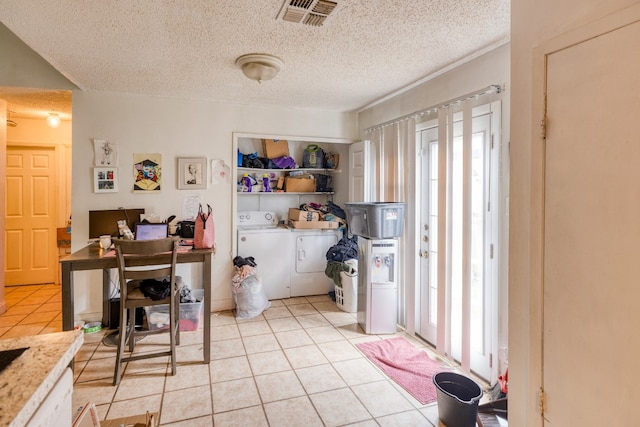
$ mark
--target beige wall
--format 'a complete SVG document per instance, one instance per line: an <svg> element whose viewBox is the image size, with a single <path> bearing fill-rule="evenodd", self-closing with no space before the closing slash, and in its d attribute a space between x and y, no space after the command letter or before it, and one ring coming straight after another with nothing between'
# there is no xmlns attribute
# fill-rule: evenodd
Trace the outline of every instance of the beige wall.
<svg viewBox="0 0 640 427"><path fill-rule="evenodd" d="M540 150L533 149L532 141L538 141L539 123L540 117L534 114L534 99L542 94L533 94L534 67L542 67L541 60L533 58L534 49L545 42L562 34L637 3L632 0L611 0L606 2L591 0L568 0L561 2L546 0L534 2L522 0L512 0L511 73L511 164L509 302L509 423L518 426L533 426L542 424L537 407L537 393L541 383L541 351L540 278L542 274L540 260L542 255L541 236L542 181Z"/></svg>
<svg viewBox="0 0 640 427"><path fill-rule="evenodd" d="M508 91L510 80L509 70L510 62L510 45L506 44L467 62L462 63L457 67L404 93L398 95L378 104L365 109L359 113L358 118L361 138L366 139L366 135L363 131L372 126L433 106L478 90L494 84L506 85ZM503 110L509 111L508 105L504 105Z"/></svg>
<svg viewBox="0 0 640 427"><path fill-rule="evenodd" d="M5 219L4 210L5 212L6 172L6 140L7 128L6 121L7 115L6 110L6 102L0 98L0 211L4 213L0 216L0 230L4 230L0 235L0 270L3 274L0 278L0 314L4 313L7 309L4 288L5 282L4 278L5 262L4 250L5 244Z"/></svg>

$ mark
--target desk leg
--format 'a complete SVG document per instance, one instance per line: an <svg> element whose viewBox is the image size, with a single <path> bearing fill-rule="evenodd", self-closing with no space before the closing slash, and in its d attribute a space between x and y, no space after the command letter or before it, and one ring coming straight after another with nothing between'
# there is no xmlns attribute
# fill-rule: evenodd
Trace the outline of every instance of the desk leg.
<svg viewBox="0 0 640 427"><path fill-rule="evenodd" d="M212 292L211 287L211 270L212 254L208 254L204 259L203 266L203 277L204 299L204 323L203 338L204 350L203 348L204 356L204 362L208 364L210 361L211 333L211 296Z"/></svg>
<svg viewBox="0 0 640 427"><path fill-rule="evenodd" d="M110 314L111 310L110 301L110 269L103 269L102 272L103 294L102 301L103 299L103 311L102 322L103 326L114 327L110 323Z"/></svg>
<svg viewBox="0 0 640 427"><path fill-rule="evenodd" d="M74 329L74 297L73 274L70 263L62 263L62 327L63 331L72 330Z"/></svg>

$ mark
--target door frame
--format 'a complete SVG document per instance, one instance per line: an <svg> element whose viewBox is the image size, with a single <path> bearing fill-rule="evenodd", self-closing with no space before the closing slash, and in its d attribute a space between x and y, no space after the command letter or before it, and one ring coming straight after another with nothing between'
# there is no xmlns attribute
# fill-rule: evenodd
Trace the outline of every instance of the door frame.
<svg viewBox="0 0 640 427"><path fill-rule="evenodd" d="M527 337L522 337L528 342L528 366L524 366L526 374L521 380L524 385L520 388L525 391L529 425L544 425L543 354L544 312L543 307L544 279L544 229L545 207L544 203L545 161L546 97L547 75L547 59L549 55L585 41L616 30L640 20L640 5L635 5L575 28L563 34L543 42L532 51L532 91L530 147L530 189L529 246L529 290L528 294L529 314Z"/></svg>

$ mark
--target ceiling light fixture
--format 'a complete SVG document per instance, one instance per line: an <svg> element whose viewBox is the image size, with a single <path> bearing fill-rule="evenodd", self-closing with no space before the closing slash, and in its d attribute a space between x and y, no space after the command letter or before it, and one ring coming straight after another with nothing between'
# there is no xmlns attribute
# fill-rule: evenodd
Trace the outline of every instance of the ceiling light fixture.
<svg viewBox="0 0 640 427"><path fill-rule="evenodd" d="M50 127L55 128L59 126L61 121L59 115L56 113L49 113L47 119L47 123Z"/></svg>
<svg viewBox="0 0 640 427"><path fill-rule="evenodd" d="M284 62L280 58L267 54L252 53L240 56L236 60L236 65L241 69L245 76L260 83L261 81L273 79L284 66Z"/></svg>

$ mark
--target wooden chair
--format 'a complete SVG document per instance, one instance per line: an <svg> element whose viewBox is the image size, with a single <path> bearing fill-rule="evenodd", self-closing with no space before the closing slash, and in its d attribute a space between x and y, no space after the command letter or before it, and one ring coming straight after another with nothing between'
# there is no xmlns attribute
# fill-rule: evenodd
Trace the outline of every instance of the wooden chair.
<svg viewBox="0 0 640 427"><path fill-rule="evenodd" d="M176 277L175 273L179 240L171 238L137 241L131 240L114 240L119 275L120 293L120 315L118 347L113 382L114 386L119 384L122 373L122 364L129 361L166 356L170 356L172 376L176 374L176 345L179 345L179 313L180 293L176 286ZM135 309L139 307L158 305L169 304L169 350L160 352L133 354L136 336L149 335L148 331L137 332L135 328ZM140 288L141 282L146 279L171 280L170 293L166 298L154 300L145 296ZM156 264L148 265L148 257L158 256L158 254L166 254ZM125 346L128 342L130 356L124 357ZM167 332L167 330L159 330L156 332Z"/></svg>

